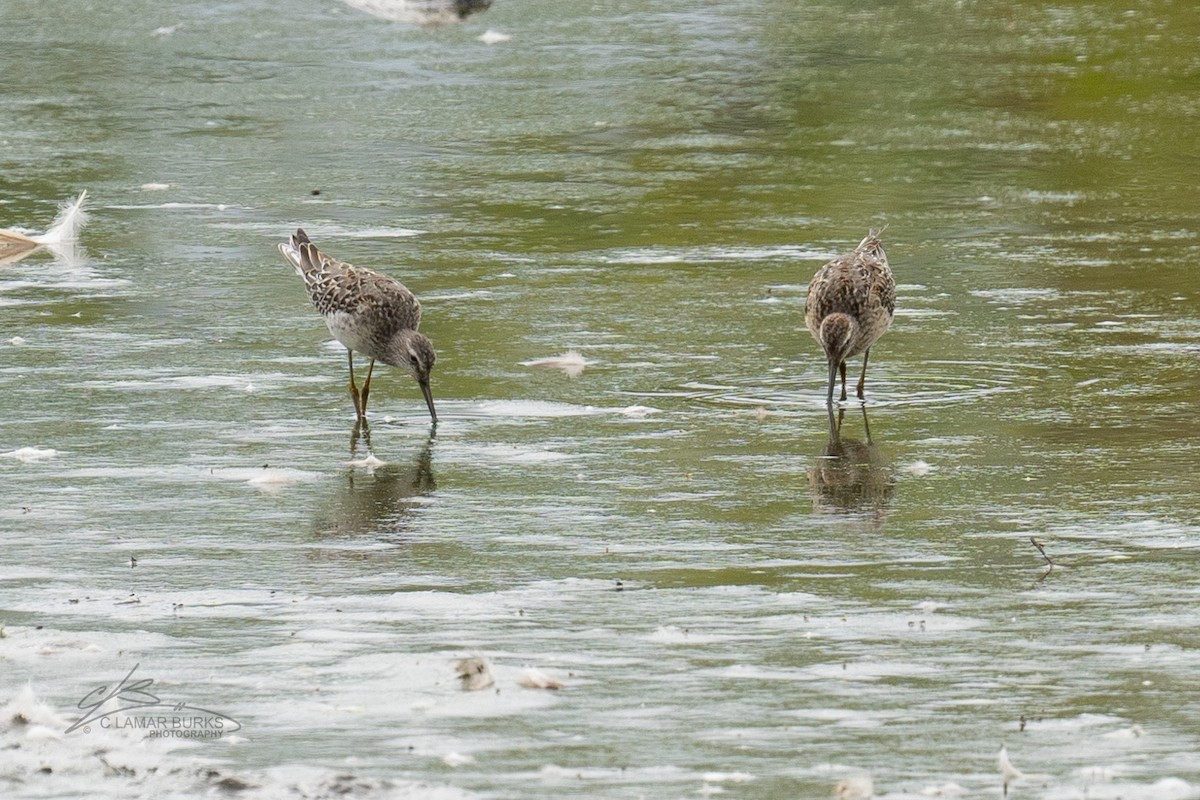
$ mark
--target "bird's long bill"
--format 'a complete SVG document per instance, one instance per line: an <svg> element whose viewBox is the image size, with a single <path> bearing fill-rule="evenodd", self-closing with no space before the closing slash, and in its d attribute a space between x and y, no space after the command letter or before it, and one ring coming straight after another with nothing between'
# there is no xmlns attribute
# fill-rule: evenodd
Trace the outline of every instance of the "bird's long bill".
<svg viewBox="0 0 1200 800"><path fill-rule="evenodd" d="M836 361L830 360L829 365L828 390L827 395L827 406L832 408L833 400L833 396L836 383L838 365Z"/></svg>
<svg viewBox="0 0 1200 800"><path fill-rule="evenodd" d="M426 381L420 381L419 384L427 404L431 417L432 422L436 424L437 420L437 416L429 383L426 379Z"/></svg>

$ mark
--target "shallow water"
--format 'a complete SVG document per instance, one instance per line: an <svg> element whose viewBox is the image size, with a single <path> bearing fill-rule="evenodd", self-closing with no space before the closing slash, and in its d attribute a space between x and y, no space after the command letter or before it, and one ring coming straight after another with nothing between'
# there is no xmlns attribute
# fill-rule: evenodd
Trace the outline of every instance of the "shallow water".
<svg viewBox="0 0 1200 800"><path fill-rule="evenodd" d="M0 50L0 226L44 231L60 202L87 188L93 213L74 258L44 250L0 268L0 705L0 787L11 797L252 796L827 798L840 780L871 775L877 796L1000 796L999 748L1026 774L1007 788L1013 798L1200 797L1200 708L1194 567L1200 536L1195 361L1200 339L1191 266L1200 251L1193 198L1200 61L1194 10L1166 2L1084 4L680 2L502 1L459 26L426 29L385 22L330 0L206 4L84 3L68 18L51 3L4 2L0 25L22 47ZM420 295L439 358L432 384L441 420L434 437L416 385L388 367L375 373L370 438L354 441L344 359L274 246L300 224L331 254L396 275ZM802 322L805 285L816 268L881 223L900 289L896 325L872 351L866 410L846 405L840 448L829 449L822 365ZM66 731L84 694L136 668L166 702L212 709L242 725L217 741L141 740L139 732ZM476 653L491 659L495 687L462 692L453 662ZM527 666L564 682L560 691L520 688ZM577 378L543 362L571 351L586 361ZM513 37L491 46L476 39L489 27Z"/></svg>

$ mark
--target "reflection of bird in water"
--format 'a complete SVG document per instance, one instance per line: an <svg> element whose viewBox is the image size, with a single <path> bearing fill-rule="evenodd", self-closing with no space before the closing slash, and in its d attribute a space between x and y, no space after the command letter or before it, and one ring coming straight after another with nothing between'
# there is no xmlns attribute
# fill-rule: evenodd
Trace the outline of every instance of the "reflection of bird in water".
<svg viewBox="0 0 1200 800"><path fill-rule="evenodd" d="M864 354L862 373L857 386L857 398L863 399L867 363L870 348L890 327L894 315L896 294L894 279L880 237L882 229L871 229L865 239L852 251L838 256L822 267L810 282L806 299L805 323L808 329L821 346L828 362L828 381L827 404L832 405L837 372L841 374L842 388L840 399L846 400L846 361L860 353Z"/></svg>
<svg viewBox="0 0 1200 800"><path fill-rule="evenodd" d="M342 0L345 4L381 18L421 25L435 25L448 24L464 19L474 13L485 11L491 6L492 0Z"/></svg>
<svg viewBox="0 0 1200 800"><path fill-rule="evenodd" d="M434 492L436 487L432 463L432 437L418 452L415 462L405 465L372 461L381 466L367 466L368 462L352 467L345 476L345 482L334 497L323 508L323 512L315 525L321 536L356 536L373 534L385 540L392 540L411 525L421 498Z"/></svg>
<svg viewBox="0 0 1200 800"><path fill-rule="evenodd" d="M87 224L89 214L83 209L87 193L85 189L76 200L63 203L51 226L46 233L38 235L16 230L0 230L0 266L17 262L46 246L57 256L69 263L77 263L82 259L77 247L78 232Z"/></svg>
<svg viewBox="0 0 1200 800"><path fill-rule="evenodd" d="M421 306L415 295L397 280L370 269L354 267L319 251L302 229L298 229L289 242L278 244L279 250L304 280L310 301L323 317L330 332L347 349L350 373L350 392L355 406L358 425L365 423L372 371L376 360L405 370L419 383L435 426L437 419L429 383L436 356L431 340L417 330L421 320ZM353 354L356 350L371 358L366 378L360 393L353 374Z"/></svg>
<svg viewBox="0 0 1200 800"><path fill-rule="evenodd" d="M881 512L890 501L894 492L896 480L887 460L871 439L866 409L863 405L863 414L866 442L840 436L844 410L839 411L836 419L832 408L829 409L830 436L827 445L810 468L808 474L815 510L830 512Z"/></svg>

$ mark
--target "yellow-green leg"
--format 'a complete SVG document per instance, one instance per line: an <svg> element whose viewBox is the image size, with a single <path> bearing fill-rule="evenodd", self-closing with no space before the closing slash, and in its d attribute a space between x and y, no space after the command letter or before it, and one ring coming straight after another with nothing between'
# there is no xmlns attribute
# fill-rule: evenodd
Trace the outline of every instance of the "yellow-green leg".
<svg viewBox="0 0 1200 800"><path fill-rule="evenodd" d="M869 355L869 347L864 354L864 359L861 376L857 386L857 396L860 400L864 399L865 377Z"/></svg>
<svg viewBox="0 0 1200 800"><path fill-rule="evenodd" d="M352 351L348 350L349 374L349 390L355 407L357 418L361 420L365 417L360 400L360 394L354 378L353 361L353 356Z"/></svg>
<svg viewBox="0 0 1200 800"><path fill-rule="evenodd" d="M360 417L365 420L366 411L372 373L375 359L372 359L369 365L368 372L364 384L362 388L360 397L361 405Z"/></svg>

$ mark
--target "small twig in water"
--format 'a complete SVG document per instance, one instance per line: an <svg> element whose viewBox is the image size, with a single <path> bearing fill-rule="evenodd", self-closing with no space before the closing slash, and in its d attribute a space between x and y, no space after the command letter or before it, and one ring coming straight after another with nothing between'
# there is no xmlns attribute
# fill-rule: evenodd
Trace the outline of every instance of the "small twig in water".
<svg viewBox="0 0 1200 800"><path fill-rule="evenodd" d="M1031 544L1036 548L1048 564L1052 567L1055 565L1046 553L1044 546L1031 536L1030 539Z"/></svg>
<svg viewBox="0 0 1200 800"><path fill-rule="evenodd" d="M1031 536L1029 539L1031 543L1038 551L1044 559L1048 567L1045 573L1039 578L1039 582L1045 579L1052 572L1056 565L1047 554L1043 545Z"/></svg>

